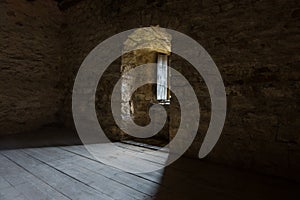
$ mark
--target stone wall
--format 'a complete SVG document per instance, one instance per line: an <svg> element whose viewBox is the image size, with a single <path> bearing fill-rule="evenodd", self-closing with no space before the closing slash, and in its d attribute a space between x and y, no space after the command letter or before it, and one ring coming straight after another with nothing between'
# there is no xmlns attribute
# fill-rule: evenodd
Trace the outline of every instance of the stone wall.
<svg viewBox="0 0 300 200"><path fill-rule="evenodd" d="M170 55L171 51L171 35L164 31L164 32L156 27L149 27L147 28L143 28L137 29L132 33L128 37L124 44L121 69L122 77L122 97L121 104L122 118L126 125L126 119L133 118L134 122L140 126L147 126L151 121L149 115L149 109L153 104L157 104L159 103L156 97L156 84L147 84L139 88L131 95L129 91L138 82L140 77L123 75L128 71L136 67L157 62L157 58L159 53ZM167 122L162 130L158 133L155 136L161 140L169 141L169 125L167 119ZM155 80L157 71L150 67L148 67L146 73L147 78ZM130 99L129 103L126 99ZM168 109L167 105L164 109Z"/></svg>
<svg viewBox="0 0 300 200"><path fill-rule="evenodd" d="M212 152L207 159L216 162L244 168L249 168L266 173L299 179L300 156L299 113L299 80L300 76L299 67L299 33L300 11L299 1L293 0L284 1L264 0L252 0L236 1L230 0L192 1L181 0L167 1L152 0L138 1L104 1L82 0L75 5L63 11L67 18L64 30L67 38L65 42L66 50L64 67L68 75L73 72L68 78L68 94L65 103L66 107L64 120L71 122L70 101L70 92L75 73L86 55L94 47L102 41L112 35L133 28L155 25L176 30L184 33L196 40L209 52L219 68L225 83L228 100L228 111L227 120L221 138ZM210 103L208 93L202 80L188 63L175 55L172 59L172 66L185 74L195 89L201 105L201 122L197 138L187 154L194 157L197 153L206 130L210 117L209 107ZM115 66L114 73L106 74L117 79L119 73L118 62ZM109 96L103 96L99 101L109 100ZM110 87L114 81L110 81L105 87ZM103 110L110 108L102 106Z"/></svg>
<svg viewBox="0 0 300 200"><path fill-rule="evenodd" d="M0 135L30 131L38 128L44 125L58 122L58 111L62 108L63 93L62 84L60 84L62 72L60 62L62 56L60 36L60 30L63 17L55 2L51 0L36 1L16 0L0 0L0 7L0 87Z"/></svg>

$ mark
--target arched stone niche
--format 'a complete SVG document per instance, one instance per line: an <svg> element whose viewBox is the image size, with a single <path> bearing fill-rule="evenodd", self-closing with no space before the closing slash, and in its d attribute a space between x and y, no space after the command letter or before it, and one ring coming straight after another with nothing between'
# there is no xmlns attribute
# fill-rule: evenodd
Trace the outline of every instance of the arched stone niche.
<svg viewBox="0 0 300 200"><path fill-rule="evenodd" d="M125 99L130 95L128 91L137 79L139 77L125 76L124 73L138 66L149 63L157 63L157 58L160 53L169 56L171 53L171 35L166 32L165 29L160 28L157 26L151 26L137 29L132 33L124 43L121 68L122 78L121 113L122 119L126 121L126 119L133 118L135 123L141 126L145 126L150 123L149 110L150 106L158 102L156 98L156 85L148 84L137 89L131 97L130 104L126 104L124 99ZM155 137L161 138L169 141L169 130L168 119L163 129ZM146 72L147 76L157 76L157 71L149 68L150 69ZM169 108L165 106L167 113ZM122 137L127 134L122 133ZM132 50L137 49L139 50Z"/></svg>

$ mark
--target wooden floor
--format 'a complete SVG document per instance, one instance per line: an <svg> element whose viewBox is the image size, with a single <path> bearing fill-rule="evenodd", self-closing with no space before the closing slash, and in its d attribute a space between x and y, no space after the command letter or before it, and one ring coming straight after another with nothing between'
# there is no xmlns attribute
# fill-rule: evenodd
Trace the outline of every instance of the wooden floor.
<svg viewBox="0 0 300 200"><path fill-rule="evenodd" d="M78 146L53 147L20 149L14 150L4 150L0 151L0 200L41 200L45 199L62 200L72 199L93 200L110 200L115 199L122 200L133 199L137 200L150 199L176 200L205 199L299 199L300 195L300 185L289 181L235 170L221 166L210 164L197 160L182 158L163 170L150 173L138 174L127 173L110 166L104 164L96 160L86 151L84 147ZM147 156L138 158L150 163L148 165L161 165L165 152L161 152L153 156L153 152L155 147L147 145L143 147L135 143L115 143L124 149L123 152L129 156L138 156L137 152L144 152Z"/></svg>

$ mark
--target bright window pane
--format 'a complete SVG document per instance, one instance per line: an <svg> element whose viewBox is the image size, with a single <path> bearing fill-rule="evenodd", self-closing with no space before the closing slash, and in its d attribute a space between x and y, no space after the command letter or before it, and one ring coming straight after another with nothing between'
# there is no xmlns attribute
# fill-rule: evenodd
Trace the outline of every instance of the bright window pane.
<svg viewBox="0 0 300 200"><path fill-rule="evenodd" d="M158 54L157 67L157 100L167 100L168 90L167 92L168 80L168 74L167 59L168 59L167 55Z"/></svg>

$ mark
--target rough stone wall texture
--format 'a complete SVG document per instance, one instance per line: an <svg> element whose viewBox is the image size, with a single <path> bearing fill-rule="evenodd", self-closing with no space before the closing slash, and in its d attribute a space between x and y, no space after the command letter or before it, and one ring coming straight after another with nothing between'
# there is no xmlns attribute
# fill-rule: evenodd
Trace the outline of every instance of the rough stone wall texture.
<svg viewBox="0 0 300 200"><path fill-rule="evenodd" d="M1 126L0 135L30 131L44 125L57 122L58 118L57 113L61 109L63 97L63 90L60 83L61 68L60 61L62 55L60 37L60 29L63 17L55 2L50 0L37 1L13 0L1 0L0 3L0 128Z"/></svg>
<svg viewBox="0 0 300 200"><path fill-rule="evenodd" d="M300 180L299 169L300 165L299 102L299 80L300 76L299 37L300 8L299 1L295 0L280 1L276 0L245 0L241 1L227 0L190 0L162 1L158 0L126 1L103 1L83 0L63 12L67 18L66 26L64 30L67 34L66 42L65 65L66 73L72 71L73 75L68 76L68 88L69 94L66 99L65 121L71 121L70 102L70 92L74 76L80 64L89 51L99 43L110 36L122 31L132 28L154 25L177 30L186 34L198 41L210 54L219 68L225 83L228 100L228 112L227 119L222 136L213 151L208 157L209 160L234 166L253 169L263 172ZM202 105L201 122L199 130L199 135L187 154L194 157L198 151L210 117L209 112L209 99L205 85L188 63L175 56L172 59L172 66L186 75L195 89ZM115 75L111 72L109 76L118 76L119 71L115 70Z"/></svg>
<svg viewBox="0 0 300 200"><path fill-rule="evenodd" d="M150 123L149 110L151 105L159 103L156 98L156 89L154 84L147 84L139 88L130 97L130 90L133 86L138 81L136 76L125 76L124 73L139 66L146 64L156 63L157 59L158 53L162 53L168 55L171 53L171 36L165 32L161 31L155 27L143 28L138 29L131 34L125 42L123 50L121 70L122 76L122 99L121 103L122 117L125 120L132 117L135 123L141 126L145 126ZM161 139L169 140L169 126L167 122L163 129L157 134L154 136ZM150 78L156 79L156 71L149 67L145 75ZM130 99L130 103L126 103L126 99ZM165 106L166 110L169 106Z"/></svg>

